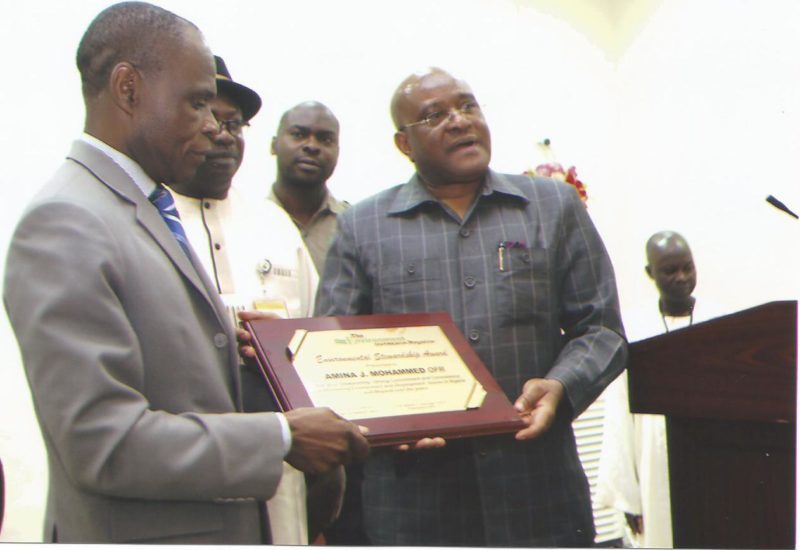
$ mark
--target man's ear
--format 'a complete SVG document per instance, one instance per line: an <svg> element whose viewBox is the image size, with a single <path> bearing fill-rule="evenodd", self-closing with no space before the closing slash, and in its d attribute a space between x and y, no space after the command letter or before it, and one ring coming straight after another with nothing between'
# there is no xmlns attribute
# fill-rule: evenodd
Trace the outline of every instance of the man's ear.
<svg viewBox="0 0 800 550"><path fill-rule="evenodd" d="M115 66L112 70L109 78L111 95L116 105L125 112L131 113L134 107L140 101L142 81L139 74L131 64L127 62L121 62Z"/></svg>
<svg viewBox="0 0 800 550"><path fill-rule="evenodd" d="M654 279L654 276L652 270L652 268L649 264L645 266L645 271L646 273L650 279Z"/></svg>
<svg viewBox="0 0 800 550"><path fill-rule="evenodd" d="M402 131L397 131L394 135L394 140L396 147L414 163L414 157L413 159L411 148L408 141L408 137L406 133Z"/></svg>
<svg viewBox="0 0 800 550"><path fill-rule="evenodd" d="M275 156L276 154L276 144L277 136L273 136L271 140L271 144L270 149L271 155Z"/></svg>

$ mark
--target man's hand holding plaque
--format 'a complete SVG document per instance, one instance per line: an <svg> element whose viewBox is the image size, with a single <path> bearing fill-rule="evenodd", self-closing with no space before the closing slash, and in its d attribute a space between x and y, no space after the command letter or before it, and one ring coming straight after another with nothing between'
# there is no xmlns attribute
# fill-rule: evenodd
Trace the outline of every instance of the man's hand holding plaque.
<svg viewBox="0 0 800 550"><path fill-rule="evenodd" d="M359 430L354 424L343 419L327 408L299 408L285 413L292 435L292 447L285 460L298 470L311 474L324 474L335 466L352 462L366 458L369 448L366 440L362 434L366 429Z"/></svg>
<svg viewBox="0 0 800 550"><path fill-rule="evenodd" d="M515 407L520 413L527 426L516 434L516 439L521 440L532 439L539 436L547 430L555 419L557 410L564 394L564 387L558 380L535 378L527 381L524 386L522 393L515 403Z"/></svg>
<svg viewBox="0 0 800 550"><path fill-rule="evenodd" d="M525 423L446 313L433 313L276 320L256 319L245 322L245 327L252 335L251 342L266 381L281 408L288 411L301 407L328 407L344 418L369 428L367 438L372 445L408 445L414 448L441 447L445 439L515 432L527 427Z"/></svg>
<svg viewBox="0 0 800 550"><path fill-rule="evenodd" d="M292 437L292 446L285 460L298 470L311 475L328 474L337 466L364 459L370 450L364 435L369 429L354 424L344 419L326 407L303 407L284 412ZM257 360L251 333L243 329L237 329L237 338L241 357L246 361ZM240 311L237 316L244 323L261 319L279 319L274 313L262 311Z"/></svg>

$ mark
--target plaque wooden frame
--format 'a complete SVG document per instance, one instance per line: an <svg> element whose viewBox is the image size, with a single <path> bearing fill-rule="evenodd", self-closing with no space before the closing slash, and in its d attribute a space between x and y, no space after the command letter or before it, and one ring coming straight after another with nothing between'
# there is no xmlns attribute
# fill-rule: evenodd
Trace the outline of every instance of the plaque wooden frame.
<svg viewBox="0 0 800 550"><path fill-rule="evenodd" d="M394 445L415 442L425 437L442 437L452 439L517 432L526 426L498 384L446 312L390 314L289 319L262 319L245 322L243 327L251 333L258 366L281 411L314 406L293 365L287 351L288 344L297 329L312 331L427 326L439 326L475 377L483 386L487 393L481 407L469 410L359 419L357 423L369 428L367 438L372 446Z"/></svg>

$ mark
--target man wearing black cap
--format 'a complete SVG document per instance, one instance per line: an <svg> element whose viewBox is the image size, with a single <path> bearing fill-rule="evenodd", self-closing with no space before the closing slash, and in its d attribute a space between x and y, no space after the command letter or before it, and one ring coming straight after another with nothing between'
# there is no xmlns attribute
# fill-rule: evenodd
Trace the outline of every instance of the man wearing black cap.
<svg viewBox="0 0 800 550"><path fill-rule="evenodd" d="M243 129L261 108L261 99L255 91L234 81L222 58L216 56L217 97L211 102L211 109L219 125L219 132L212 137L212 149L192 180L171 185L186 234L236 324L236 311L261 310L282 317L302 317L311 315L318 277L313 263L298 231L286 213L274 204L263 201L244 201L232 187L232 179L242 162L244 149ZM285 545L308 544L306 516L306 486L303 474L284 462L283 477L275 495L268 503L273 544ZM243 371L245 409L262 410L269 405L253 405L250 397L258 395L262 381L251 373Z"/></svg>

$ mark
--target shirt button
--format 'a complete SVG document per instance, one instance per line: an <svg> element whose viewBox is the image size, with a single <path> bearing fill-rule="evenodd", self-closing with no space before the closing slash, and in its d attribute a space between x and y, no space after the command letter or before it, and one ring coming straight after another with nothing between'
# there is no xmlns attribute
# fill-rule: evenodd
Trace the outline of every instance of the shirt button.
<svg viewBox="0 0 800 550"><path fill-rule="evenodd" d="M476 283L476 279L472 276L466 276L464 280L464 285L468 288L472 288L474 287Z"/></svg>
<svg viewBox="0 0 800 550"><path fill-rule="evenodd" d="M416 273L416 265L412 263L413 264L409 264L407 268L407 272L410 274L412 274Z"/></svg>
<svg viewBox="0 0 800 550"><path fill-rule="evenodd" d="M460 236L464 238L466 238L470 236L471 232L468 228L461 228L459 232Z"/></svg>
<svg viewBox="0 0 800 550"><path fill-rule="evenodd" d="M228 345L228 337L223 333L217 333L214 337L214 345L218 348L222 348Z"/></svg>
<svg viewBox="0 0 800 550"><path fill-rule="evenodd" d="M470 330L469 335L468 337L470 341L475 342L479 341L480 337L480 333L477 329L474 329Z"/></svg>
<svg viewBox="0 0 800 550"><path fill-rule="evenodd" d="M215 243L214 246L215 250L220 250L222 248L221 244L217 243Z"/></svg>

